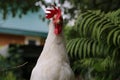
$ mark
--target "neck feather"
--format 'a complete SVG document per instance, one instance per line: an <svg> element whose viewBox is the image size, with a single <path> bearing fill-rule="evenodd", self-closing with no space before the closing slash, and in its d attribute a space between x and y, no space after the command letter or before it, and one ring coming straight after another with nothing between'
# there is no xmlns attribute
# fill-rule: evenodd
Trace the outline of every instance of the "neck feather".
<svg viewBox="0 0 120 80"><path fill-rule="evenodd" d="M63 42L61 43L66 42L64 40L63 33L62 31L59 35L56 35L54 32L54 24L51 22L50 21L49 27L49 31L46 41L45 46L49 46L53 44L57 44Z"/></svg>

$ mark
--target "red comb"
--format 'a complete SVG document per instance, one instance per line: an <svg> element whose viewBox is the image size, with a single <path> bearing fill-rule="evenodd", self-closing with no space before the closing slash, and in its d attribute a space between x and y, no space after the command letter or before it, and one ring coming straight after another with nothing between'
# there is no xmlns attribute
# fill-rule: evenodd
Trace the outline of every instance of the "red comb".
<svg viewBox="0 0 120 80"><path fill-rule="evenodd" d="M61 15L61 11L59 7L57 8L53 5L51 6L55 9L48 9L46 10L50 12L51 13L46 13L46 18L49 19L53 17L55 15L57 15L58 19Z"/></svg>

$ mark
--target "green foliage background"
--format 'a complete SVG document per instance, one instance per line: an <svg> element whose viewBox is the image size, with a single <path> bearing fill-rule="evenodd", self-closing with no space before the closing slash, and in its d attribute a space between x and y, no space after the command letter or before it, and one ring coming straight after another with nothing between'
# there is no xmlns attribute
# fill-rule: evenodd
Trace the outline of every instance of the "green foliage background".
<svg viewBox="0 0 120 80"><path fill-rule="evenodd" d="M116 10L120 8L120 0L59 0L59 1L62 5L62 7L66 10L64 10L65 12L63 13L68 14L70 15L70 19L71 19L75 18L75 14L76 15L79 13L83 12L87 10L101 10L107 12L114 10ZM48 6L50 5L46 3L45 0L0 0L0 11L3 15L2 18L5 19L7 18L7 15L8 17L11 12L13 17L17 16L21 17L29 12L29 11L34 12L38 12L40 8L41 7L35 6L35 3L38 1L40 1L43 5ZM73 7L69 8L64 7L63 5L65 1L67 1L71 3L70 5L74 6ZM69 21L69 19L65 20L68 21Z"/></svg>
<svg viewBox="0 0 120 80"><path fill-rule="evenodd" d="M21 67L17 67L22 64L23 60L22 61L21 55L18 51L18 47L20 46L17 45L8 49L10 50L8 51L9 53L9 57L2 57L4 56L0 55L0 80L25 80L22 78L22 74L21 76L22 72Z"/></svg>
<svg viewBox="0 0 120 80"><path fill-rule="evenodd" d="M76 74L80 74L86 80L116 80L120 78L119 73L120 75L120 67L119 69L120 63L120 57L119 59L120 53L120 14L120 9L106 13L102 12L104 11L97 10L99 11L93 10L89 10L80 14L77 20L76 21L76 25L72 28L71 29L69 34L67 33L68 36L72 36L74 35L76 37L71 37L71 39L68 39L67 44L67 50L71 59L72 63L72 67Z"/></svg>

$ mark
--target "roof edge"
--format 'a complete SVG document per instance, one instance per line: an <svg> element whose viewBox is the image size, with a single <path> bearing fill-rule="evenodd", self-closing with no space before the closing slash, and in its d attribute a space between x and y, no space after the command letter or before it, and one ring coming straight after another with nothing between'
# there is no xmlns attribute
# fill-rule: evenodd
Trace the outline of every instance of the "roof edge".
<svg viewBox="0 0 120 80"><path fill-rule="evenodd" d="M40 32L32 31L24 30L14 29L8 28L0 27L0 33L9 34L19 35L30 36L37 36L46 38L48 33L46 32Z"/></svg>

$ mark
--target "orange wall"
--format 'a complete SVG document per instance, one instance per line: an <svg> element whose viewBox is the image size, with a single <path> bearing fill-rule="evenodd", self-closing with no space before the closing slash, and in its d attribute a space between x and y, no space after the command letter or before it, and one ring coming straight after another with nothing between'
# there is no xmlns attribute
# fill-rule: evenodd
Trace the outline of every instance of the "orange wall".
<svg viewBox="0 0 120 80"><path fill-rule="evenodd" d="M0 46L2 46L13 43L14 44L24 44L25 36L14 35L6 34L0 34Z"/></svg>

